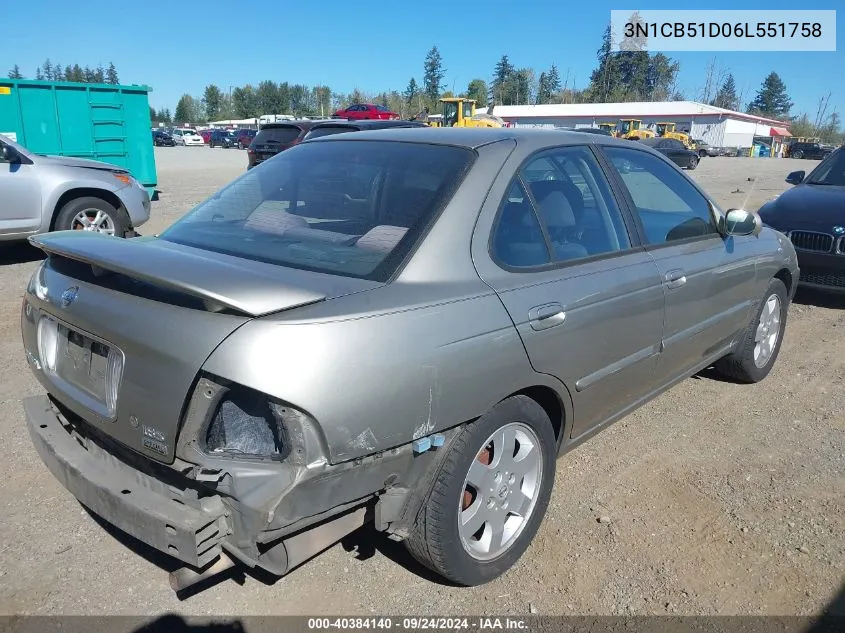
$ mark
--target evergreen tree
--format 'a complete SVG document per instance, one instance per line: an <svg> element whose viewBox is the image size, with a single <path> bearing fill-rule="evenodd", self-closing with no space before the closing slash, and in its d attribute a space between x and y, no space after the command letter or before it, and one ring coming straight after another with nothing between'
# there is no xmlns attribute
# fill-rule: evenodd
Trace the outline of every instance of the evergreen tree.
<svg viewBox="0 0 845 633"><path fill-rule="evenodd" d="M106 82L115 85L119 84L119 80L117 72L114 64L110 62L106 71Z"/></svg>
<svg viewBox="0 0 845 633"><path fill-rule="evenodd" d="M723 83L718 89L716 96L712 103L714 106L731 110L737 110L739 106L735 80L732 74L729 74Z"/></svg>
<svg viewBox="0 0 845 633"><path fill-rule="evenodd" d="M49 58L42 64L42 71L44 80L49 81L53 81L53 66Z"/></svg>
<svg viewBox="0 0 845 633"><path fill-rule="evenodd" d="M412 77L409 81L408 85L403 93L403 97L408 105L412 106L414 100L419 93L419 87L414 77Z"/></svg>
<svg viewBox="0 0 845 633"><path fill-rule="evenodd" d="M747 111L750 113L769 116L775 118L788 116L791 109L794 104L789 98L785 84L775 72L771 72L764 80L755 98L748 106Z"/></svg>
<svg viewBox="0 0 845 633"><path fill-rule="evenodd" d="M36 80L45 80L44 75L42 69L39 67L36 71Z"/></svg>
<svg viewBox="0 0 845 633"><path fill-rule="evenodd" d="M477 78L469 82L466 93L467 99L474 99L477 103L478 107L487 107L487 87L486 83L483 79Z"/></svg>
<svg viewBox="0 0 845 633"><path fill-rule="evenodd" d="M424 69L423 88L426 95L432 102L437 101L443 88L442 81L445 74L445 70L442 66L442 58L436 46L433 46L427 54L424 63Z"/></svg>
<svg viewBox="0 0 845 633"><path fill-rule="evenodd" d="M206 86L203 96L203 102L206 116L210 122L218 119L220 114L222 94L219 88L216 85L213 84Z"/></svg>
<svg viewBox="0 0 845 633"><path fill-rule="evenodd" d="M507 85L515 72L515 69L506 54L500 58L495 67L491 86L490 97L492 103L504 105L505 103L510 101L506 92Z"/></svg>
<svg viewBox="0 0 845 633"><path fill-rule="evenodd" d="M179 126L187 123L194 123L193 118L195 113L194 100L189 94L183 94L178 101L175 113L175 121Z"/></svg>
<svg viewBox="0 0 845 633"><path fill-rule="evenodd" d="M19 67L16 63L8 73L8 77L12 79L24 79Z"/></svg>
<svg viewBox="0 0 845 633"><path fill-rule="evenodd" d="M102 66L103 65L99 65L94 74L94 83L106 83L105 76L105 72Z"/></svg>

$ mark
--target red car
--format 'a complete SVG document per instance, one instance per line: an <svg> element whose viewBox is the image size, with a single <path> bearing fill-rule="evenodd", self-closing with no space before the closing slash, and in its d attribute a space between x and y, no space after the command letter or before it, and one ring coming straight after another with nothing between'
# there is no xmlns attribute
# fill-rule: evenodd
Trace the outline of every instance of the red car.
<svg viewBox="0 0 845 633"><path fill-rule="evenodd" d="M199 134L202 138L204 143L208 144L213 130L211 129L207 129L199 133Z"/></svg>
<svg viewBox="0 0 845 633"><path fill-rule="evenodd" d="M370 119L379 120L398 120L400 115L383 106L374 104L353 104L345 109L336 111L333 116L338 118L342 118L354 120Z"/></svg>

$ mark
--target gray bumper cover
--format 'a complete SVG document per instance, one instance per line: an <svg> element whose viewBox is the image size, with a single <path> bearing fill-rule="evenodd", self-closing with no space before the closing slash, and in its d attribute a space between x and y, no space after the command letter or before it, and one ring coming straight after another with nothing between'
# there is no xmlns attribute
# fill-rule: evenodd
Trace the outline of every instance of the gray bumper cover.
<svg viewBox="0 0 845 633"><path fill-rule="evenodd" d="M116 527L154 548L197 568L203 568L221 554L221 541L230 533L226 508L217 496L176 501L180 492L122 462L92 441L78 441L66 421L46 395L23 400L28 429L35 447L42 460L53 474L81 503Z"/></svg>

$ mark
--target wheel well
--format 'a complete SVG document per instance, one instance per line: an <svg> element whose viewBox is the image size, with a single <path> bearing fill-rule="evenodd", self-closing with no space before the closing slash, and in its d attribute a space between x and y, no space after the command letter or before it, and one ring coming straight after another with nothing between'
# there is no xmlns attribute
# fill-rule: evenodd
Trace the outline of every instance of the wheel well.
<svg viewBox="0 0 845 633"><path fill-rule="evenodd" d="M787 291L787 296L790 296L792 288L793 280L791 272L788 269L784 268L777 272L774 277L782 281L786 287Z"/></svg>
<svg viewBox="0 0 845 633"><path fill-rule="evenodd" d="M524 395L536 401L545 411L551 420L555 434L556 439L560 442L564 426L564 409L559 396L554 390L546 386L534 386L522 390L512 395Z"/></svg>
<svg viewBox="0 0 845 633"><path fill-rule="evenodd" d="M66 204L75 199L86 197L94 197L99 198L109 203L116 209L121 209L123 206L120 200L114 193L107 190L91 188L80 188L70 190L62 194L57 203L53 211L50 226L50 230L54 230L56 220L59 212Z"/></svg>

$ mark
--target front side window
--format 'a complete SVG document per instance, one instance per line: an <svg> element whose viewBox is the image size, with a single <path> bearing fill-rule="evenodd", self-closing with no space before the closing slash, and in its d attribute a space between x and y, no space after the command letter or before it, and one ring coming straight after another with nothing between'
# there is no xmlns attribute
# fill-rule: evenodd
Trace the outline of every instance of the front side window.
<svg viewBox="0 0 845 633"><path fill-rule="evenodd" d="M189 212L161 235L161 239L229 255L291 267L385 282L395 272L405 255L423 235L427 227L451 197L475 158L475 152L463 148L412 143L351 140L301 144L250 170Z"/></svg>
<svg viewBox="0 0 845 633"><path fill-rule="evenodd" d="M661 158L644 151L610 146L603 149L618 172L634 203L635 208L650 244L658 245L684 239L714 236L718 233L709 202L678 170Z"/></svg>
<svg viewBox="0 0 845 633"><path fill-rule="evenodd" d="M625 223L607 182L592 152L586 147L565 147L544 152L529 159L523 166L503 205L493 241L496 256L502 264L515 267L536 266L552 262L561 263L626 250L631 246ZM543 250L538 247L538 235L545 241Z"/></svg>

